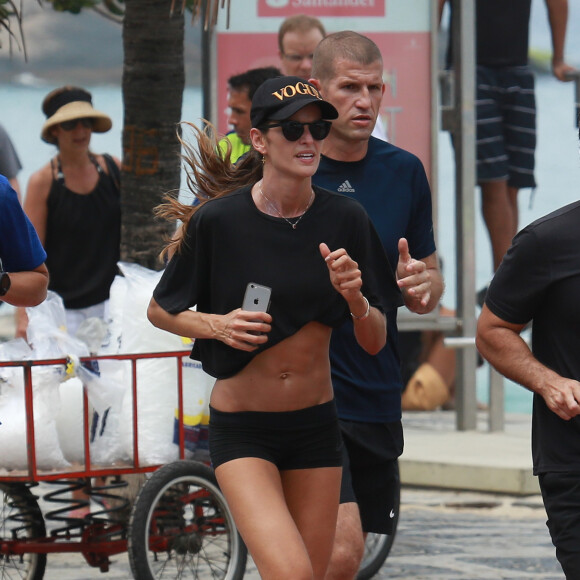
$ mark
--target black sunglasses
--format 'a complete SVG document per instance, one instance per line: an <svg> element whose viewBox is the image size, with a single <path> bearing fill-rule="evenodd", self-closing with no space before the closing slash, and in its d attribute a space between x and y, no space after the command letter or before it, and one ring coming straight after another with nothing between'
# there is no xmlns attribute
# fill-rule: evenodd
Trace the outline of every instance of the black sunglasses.
<svg viewBox="0 0 580 580"><path fill-rule="evenodd" d="M331 122L326 120L319 120L308 123L303 123L293 120L287 120L282 122L263 126L264 129L274 128L275 127L281 127L284 137L289 141L296 141L303 135L305 126L309 126L310 133L315 140L323 140L328 136L331 126Z"/></svg>
<svg viewBox="0 0 580 580"><path fill-rule="evenodd" d="M94 123L92 118L82 118L66 121L59 123L60 128L61 128L65 131L71 131L76 128L77 124L79 123L85 128L93 128L93 123Z"/></svg>

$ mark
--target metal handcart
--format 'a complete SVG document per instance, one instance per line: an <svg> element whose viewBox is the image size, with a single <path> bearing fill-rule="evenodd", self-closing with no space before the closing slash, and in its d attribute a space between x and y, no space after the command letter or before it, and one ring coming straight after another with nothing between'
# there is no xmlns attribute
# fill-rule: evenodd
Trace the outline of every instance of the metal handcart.
<svg viewBox="0 0 580 580"><path fill-rule="evenodd" d="M133 461L124 464L94 465L91 459L91 411L86 388L83 388L83 435L84 463L57 470L39 470L35 440L33 367L69 364L69 359L0 362L0 367L21 367L24 377L24 399L26 415L27 470L0 471L0 578L8 580L16 579L39 580L44 577L48 553L81 553L88 565L107 572L111 563L110 557L127 551L133 576L139 580L183 578L237 580L243 578L248 552L238 533L224 497L219 489L212 468L205 462L186 459L185 432L183 417L183 382L182 359L189 351L95 356L79 358L81 365L101 360L125 361L131 368ZM137 366L140 359L176 359L177 376L179 460L160 465L142 465L139 452L138 396ZM81 489L104 507L83 517L71 517L70 511L79 507L79 502L71 499L71 491ZM127 491L131 478L141 474L143 479L134 498ZM91 481L104 476L106 484L96 487Z"/></svg>

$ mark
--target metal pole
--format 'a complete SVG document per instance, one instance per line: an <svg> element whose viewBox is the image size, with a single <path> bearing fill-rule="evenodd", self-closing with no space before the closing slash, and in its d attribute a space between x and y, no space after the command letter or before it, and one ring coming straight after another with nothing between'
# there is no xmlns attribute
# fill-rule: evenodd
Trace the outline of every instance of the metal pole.
<svg viewBox="0 0 580 580"><path fill-rule="evenodd" d="M202 28L201 46L202 52L202 72L201 76L202 82L202 114L203 118L215 125L217 121L216 98L217 91L216 86L216 80L212 72L216 70L215 61L215 53L214 30L209 26L205 28L206 17L206 13L209 9L206 3L202 3L202 12L200 20L200 24Z"/></svg>
<svg viewBox="0 0 580 580"><path fill-rule="evenodd" d="M475 116L474 109L475 87L475 0L452 0L453 19L451 32L452 36L455 77L455 95L456 119L454 135L454 144L456 171L456 224L457 246L457 304L458 316L463 322L461 329L461 337L474 337L476 329L475 308L475 226L474 201L475 179ZM477 404L475 378L476 374L476 352L474 347L458 349L456 391L456 425L458 430L477 429Z"/></svg>
<svg viewBox="0 0 580 580"><path fill-rule="evenodd" d="M502 432L505 428L505 419L504 404L505 398L504 377L490 365L489 370L489 380L490 386L489 390L490 396L489 400L488 423L488 429L492 432Z"/></svg>
<svg viewBox="0 0 580 580"><path fill-rule="evenodd" d="M580 127L580 71L574 71L566 74L567 79L574 81L575 85L575 126Z"/></svg>

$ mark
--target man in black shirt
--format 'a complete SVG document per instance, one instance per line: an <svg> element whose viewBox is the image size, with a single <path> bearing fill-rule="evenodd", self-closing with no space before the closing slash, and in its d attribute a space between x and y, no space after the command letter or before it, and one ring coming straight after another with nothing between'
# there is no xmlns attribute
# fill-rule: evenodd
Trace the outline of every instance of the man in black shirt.
<svg viewBox="0 0 580 580"><path fill-rule="evenodd" d="M532 448L534 474L538 476L548 519L547 523L558 558L568 580L580 578L580 332L580 229L580 200L541 218L522 230L515 238L489 287L478 325L476 343L480 352L499 372L533 392ZM532 351L520 336L522 329L533 319Z"/></svg>

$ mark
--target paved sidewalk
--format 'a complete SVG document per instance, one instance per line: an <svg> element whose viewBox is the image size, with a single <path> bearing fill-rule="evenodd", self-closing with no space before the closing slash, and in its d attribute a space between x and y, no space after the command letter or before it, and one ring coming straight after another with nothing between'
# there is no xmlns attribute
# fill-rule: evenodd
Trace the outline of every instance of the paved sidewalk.
<svg viewBox="0 0 580 580"><path fill-rule="evenodd" d="M405 445L400 462L402 483L410 485L527 495L539 492L537 478L532 475L531 440L531 415L521 414L508 414L505 418L505 430L501 432L488 432L487 427L487 412L478 412L478 429L470 431L457 431L455 427L456 414L450 410L449 411L403 413L403 422Z"/></svg>
<svg viewBox="0 0 580 580"><path fill-rule="evenodd" d="M563 580L563 575L556 560L545 523L545 515L540 496L536 495L525 498L505 495L409 488L403 488L402 508L397 535L392 551L376 579L454 580L505 579L521 579ZM126 554L114 555L110 572L102 574L98 569L90 568L78 554L55 554L49 556L45 580L126 580L132 578ZM259 575L250 561L244 579L259 580Z"/></svg>
<svg viewBox="0 0 580 580"><path fill-rule="evenodd" d="M490 494L424 490L403 490L403 502L398 531L392 551L376 579L452 580L517 579L563 580L563 574L557 561L545 522L545 513L539 494L522 499L514 496Z"/></svg>

